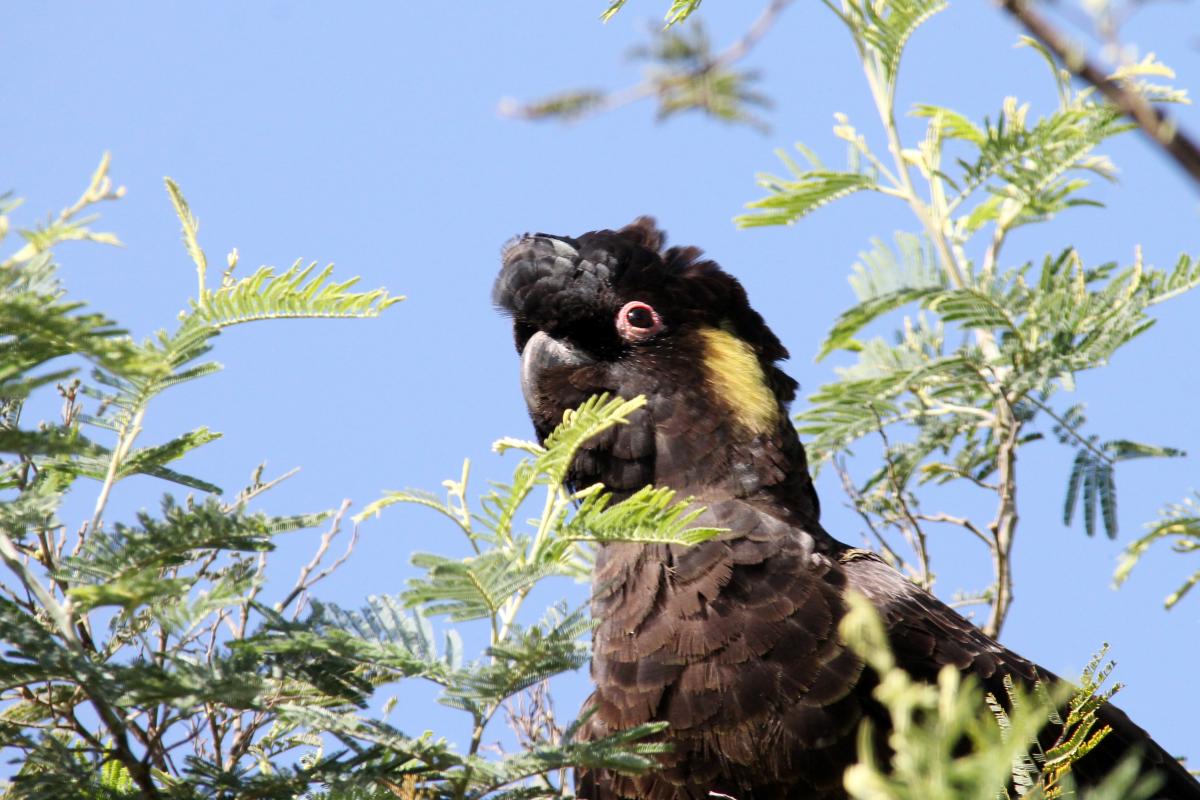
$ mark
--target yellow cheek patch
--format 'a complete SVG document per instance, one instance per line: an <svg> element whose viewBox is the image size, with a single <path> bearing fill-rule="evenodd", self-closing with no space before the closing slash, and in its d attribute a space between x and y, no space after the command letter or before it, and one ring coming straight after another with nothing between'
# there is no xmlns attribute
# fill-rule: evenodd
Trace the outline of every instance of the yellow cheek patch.
<svg viewBox="0 0 1200 800"><path fill-rule="evenodd" d="M728 331L714 328L702 328L698 332L704 344L703 360L708 376L708 381L718 397L726 404L739 424L752 433L766 433L773 429L778 420L778 404L775 396L767 385L759 359L750 345Z"/></svg>

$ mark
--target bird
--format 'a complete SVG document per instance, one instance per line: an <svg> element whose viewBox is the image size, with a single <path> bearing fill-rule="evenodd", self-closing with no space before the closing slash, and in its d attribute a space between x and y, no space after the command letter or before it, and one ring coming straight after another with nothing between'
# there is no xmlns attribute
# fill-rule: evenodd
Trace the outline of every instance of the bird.
<svg viewBox="0 0 1200 800"><path fill-rule="evenodd" d="M863 594L879 613L899 665L928 682L947 664L973 676L1000 698L1006 676L1019 685L1058 680L1053 674L1004 647L869 550L842 543L820 525L820 504L789 409L799 385L778 366L788 351L751 304L741 283L693 246L671 247L652 217L640 217L624 227L569 236L540 233L521 235L505 245L492 300L512 321L523 395L538 439L544 441L570 410L597 394L646 399L643 408L582 446L567 475L570 488L602 483L618 502L648 485L668 487L704 507L695 524L724 529L722 535L696 545L611 542L598 547L593 576L592 696L585 702L580 739L597 739L649 722L668 722L661 739L671 746L650 771L635 775L604 769L577 770L576 795L593 800L689 800L714 796L750 800L834 800L847 797L842 774L857 759L857 731L865 719L886 731L887 713L871 694L878 680L837 634L850 591ZM1081 783L1104 773L1133 748L1166 779L1157 796L1169 800L1200 800L1200 784L1119 709L1107 702L1098 714L1111 733L1075 767Z"/></svg>

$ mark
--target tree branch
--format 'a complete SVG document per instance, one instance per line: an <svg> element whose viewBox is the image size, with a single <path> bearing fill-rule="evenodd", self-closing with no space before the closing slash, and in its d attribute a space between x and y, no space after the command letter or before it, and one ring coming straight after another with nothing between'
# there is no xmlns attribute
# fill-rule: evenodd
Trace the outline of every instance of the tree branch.
<svg viewBox="0 0 1200 800"><path fill-rule="evenodd" d="M883 551L882 555L893 567L902 572L906 569L914 572L905 559L898 554L879 530L864 507L864 498L855 485L845 465L844 460L835 456L830 461L833 468L838 475L844 490L850 501L849 507L859 515Z"/></svg>
<svg viewBox="0 0 1200 800"><path fill-rule="evenodd" d="M998 637L1013 599L1013 586L1011 552L1019 518L1016 500L1016 464L1021 422L1017 419L1006 391L1001 384L997 409L1001 412L996 429L998 443L996 460L998 474L999 496L995 520L988 526L994 542L992 554L996 590L991 612L983 631L994 638Z"/></svg>
<svg viewBox="0 0 1200 800"><path fill-rule="evenodd" d="M1029 0L999 0L1002 8L1015 19L1035 38L1051 51L1070 73L1092 85L1126 116L1136 124L1148 137L1173 158L1177 165L1200 185L1200 146L1160 109L1152 105L1141 95L1120 85L1087 59L1085 52L1057 30L1032 8Z"/></svg>

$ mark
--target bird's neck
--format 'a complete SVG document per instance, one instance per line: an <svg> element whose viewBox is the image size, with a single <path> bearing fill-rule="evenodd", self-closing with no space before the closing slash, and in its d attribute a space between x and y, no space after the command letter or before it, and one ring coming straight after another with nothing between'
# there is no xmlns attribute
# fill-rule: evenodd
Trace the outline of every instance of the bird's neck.
<svg viewBox="0 0 1200 800"><path fill-rule="evenodd" d="M654 482L700 497L730 496L769 504L803 522L819 525L819 505L808 470L805 453L790 419L787 406L794 393L794 382L772 365L764 363L757 350L727 327L698 327L691 335L690 347L683 349L696 357L672 362L668 370L675 378L674 393L652 393L648 411L655 432L656 454Z"/></svg>
<svg viewBox="0 0 1200 800"><path fill-rule="evenodd" d="M783 413L757 430L727 417L715 417L702 413L691 414L676 408L668 419L661 420L656 435L655 483L699 498L734 497L779 508L814 526L819 523L819 503L808 469L805 451L787 415Z"/></svg>

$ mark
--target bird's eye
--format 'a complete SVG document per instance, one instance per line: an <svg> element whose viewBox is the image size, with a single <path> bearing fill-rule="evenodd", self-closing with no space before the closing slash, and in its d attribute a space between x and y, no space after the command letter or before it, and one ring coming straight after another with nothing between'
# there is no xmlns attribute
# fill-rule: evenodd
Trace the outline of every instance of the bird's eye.
<svg viewBox="0 0 1200 800"><path fill-rule="evenodd" d="M636 328L645 329L652 328L655 323L654 312L649 306L643 305L636 305L625 312L625 318L626 322Z"/></svg>
<svg viewBox="0 0 1200 800"><path fill-rule="evenodd" d="M619 334L628 341L638 341L649 337L659 332L663 327L662 319L652 306L642 301L632 301L625 304L617 314L616 325Z"/></svg>

